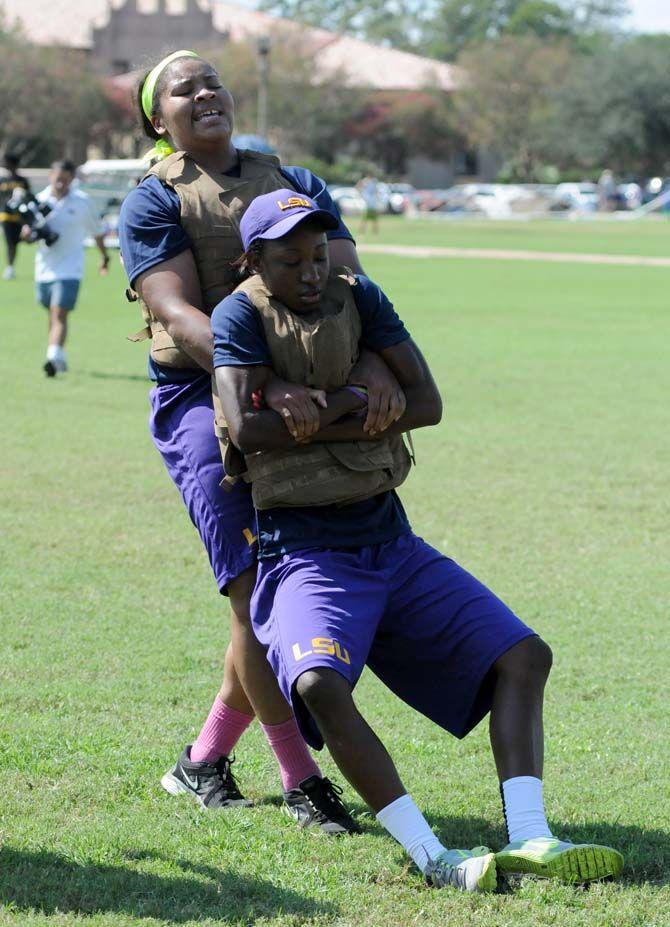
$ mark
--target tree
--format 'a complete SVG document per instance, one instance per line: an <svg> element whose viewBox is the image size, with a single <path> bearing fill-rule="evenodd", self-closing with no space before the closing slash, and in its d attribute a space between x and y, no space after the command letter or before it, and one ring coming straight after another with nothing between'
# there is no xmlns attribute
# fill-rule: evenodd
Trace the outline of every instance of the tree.
<svg viewBox="0 0 670 927"><path fill-rule="evenodd" d="M24 164L37 163L43 164L60 157L83 158L88 144L100 130L108 113L108 106L99 80L91 75L83 57L70 49L43 48L32 45L18 30L0 30L0 80L3 90L0 100L0 148L14 151L21 156Z"/></svg>
<svg viewBox="0 0 670 927"><path fill-rule="evenodd" d="M630 12L629 0L570 0L569 8L577 24L580 33L585 34L601 31L607 31L617 26L620 20Z"/></svg>
<svg viewBox="0 0 670 927"><path fill-rule="evenodd" d="M471 0L465 4L462 0L439 0L433 20L422 44L426 52L436 57L452 60L465 49L505 35L533 35L546 39L559 39L569 37L576 43L595 32L613 28L628 9L627 0Z"/></svg>
<svg viewBox="0 0 670 927"><path fill-rule="evenodd" d="M403 175L407 158L416 152L440 158L452 151L461 137L454 128L455 120L453 103L449 94L427 87L417 92L377 92L349 86L342 75L317 75L314 66L314 50L306 43L296 50L295 32L277 30L273 37L270 67L269 106L272 138L281 150L283 159L301 161L312 156L329 165L342 157L366 159L388 174ZM224 49L215 49L206 55L218 68L236 103L236 131L243 132L255 131L258 84L257 60L254 47L246 43L227 43Z"/></svg>
<svg viewBox="0 0 670 927"><path fill-rule="evenodd" d="M453 100L444 92L425 89L413 92L386 92L368 93L355 117L344 127L348 137L356 141L360 152L377 164L388 174L398 176L405 172L407 159L415 154L443 161L457 150L462 149L464 142L462 133L456 128L457 121Z"/></svg>
<svg viewBox="0 0 670 927"><path fill-rule="evenodd" d="M614 41L591 55L576 58L570 73L557 91L555 122L548 141L558 164L581 167L586 172L596 173L604 167L610 167L622 175L645 176L670 173L670 87L667 76L667 65L670 55L670 36L635 36L623 41Z"/></svg>
<svg viewBox="0 0 670 927"><path fill-rule="evenodd" d="M336 32L344 32L370 41L393 45L398 48L412 50L416 48L425 29L430 21L435 0L350 0L259 0L259 8L273 14Z"/></svg>
<svg viewBox="0 0 670 927"><path fill-rule="evenodd" d="M566 42L549 44L534 36L507 36L486 42L464 53L459 60L467 75L464 85L455 95L455 106L461 117L461 124L471 144L495 151L511 164L517 177L526 181L532 181L539 166L552 159L549 144L555 120L556 92L568 75L574 53Z"/></svg>
<svg viewBox="0 0 670 927"><path fill-rule="evenodd" d="M360 105L362 94L346 86L344 79L333 73L326 79L315 76L312 52L307 44L297 50L294 32L277 30L274 34L270 62L268 108L275 141L279 143L284 159L309 154L330 162L347 143L343 127ZM236 105L236 132L255 132L256 124L259 74L255 49L251 44L228 42L223 50L219 46L206 55L218 68L224 82L233 95Z"/></svg>
<svg viewBox="0 0 670 927"><path fill-rule="evenodd" d="M452 61L466 48L507 34L520 35L530 34L545 38L561 38L570 36L577 41L600 30L611 29L628 10L627 0L467 0L366 0L258 0L260 8L279 15L328 29L350 33L371 41L388 42L394 46Z"/></svg>

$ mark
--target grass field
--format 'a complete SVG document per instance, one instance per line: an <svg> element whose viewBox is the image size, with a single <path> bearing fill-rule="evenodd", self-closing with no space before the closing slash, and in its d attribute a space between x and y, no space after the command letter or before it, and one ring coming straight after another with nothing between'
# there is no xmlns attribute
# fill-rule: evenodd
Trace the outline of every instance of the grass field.
<svg viewBox="0 0 670 927"><path fill-rule="evenodd" d="M379 235L368 231L364 240L368 243L386 243L443 247L461 247L553 251L659 257L669 257L670 221L665 215L657 215L645 221L633 221L622 218L611 220L571 220L559 219L534 221L512 220L498 222L481 219L445 219L436 215L431 218L421 218L405 221L397 217L381 217ZM354 218L348 220L354 234L358 232L361 220Z"/></svg>
<svg viewBox="0 0 670 927"><path fill-rule="evenodd" d="M349 789L344 794L365 827L361 838L333 840L298 833L279 812L277 771L256 725L239 744L235 770L255 809L210 815L160 789L159 777L195 734L218 686L227 631L227 606L217 594L197 538L148 436L144 349L123 339L140 324L122 295L124 281L116 263L107 280L95 277L93 253L72 328L69 375L49 381L42 374L46 319L33 303L29 250L23 249L17 282L2 283L3 353L0 663L0 924L147 926L174 924L339 927L467 927L667 927L670 923L670 777L668 589L670 475L668 273L666 269L462 260L421 260L366 254L366 270L384 284L433 367L446 401L442 425L414 436L419 464L402 493L416 530L486 581L552 644L556 661L548 689L546 795L554 832L577 839L612 843L627 855L623 879L585 889L523 879L511 893L476 898L429 890ZM409 789L447 845L502 844L503 836L498 790L484 724L462 743L454 741L392 698L370 674L363 675L358 699L391 750ZM445 224L388 222L379 240L403 243L666 255L669 229L665 224ZM324 771L341 781L326 755Z"/></svg>

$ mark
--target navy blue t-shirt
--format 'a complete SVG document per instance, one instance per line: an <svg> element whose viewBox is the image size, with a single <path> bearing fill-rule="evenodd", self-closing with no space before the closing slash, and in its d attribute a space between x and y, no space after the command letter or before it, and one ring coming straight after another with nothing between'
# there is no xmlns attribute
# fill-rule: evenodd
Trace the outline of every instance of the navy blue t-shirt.
<svg viewBox="0 0 670 927"><path fill-rule="evenodd" d="M411 530L400 500L395 492L385 492L366 500L345 506L334 505L292 508L273 508L256 512L260 559L276 557L293 550L318 547L338 548L359 547L391 540ZM260 315L243 293L233 293L217 305L212 314L212 329L214 336L214 366L273 366ZM409 334L383 291L367 277L360 275L352 291L361 321L361 345L378 352L408 339Z"/></svg>
<svg viewBox="0 0 670 927"><path fill-rule="evenodd" d="M154 175L150 175L127 195L121 207L118 230L121 254L126 272L131 285L140 274L190 248L191 242L181 224L181 207L179 197L174 189L164 184ZM289 166L280 169L292 187L313 198L321 208L331 212L338 220L338 228L327 232L328 239L347 238L352 239L352 235L342 221L339 212L326 187L325 182L305 168ZM159 365L149 358L149 376L159 384L186 381L203 374L200 368L171 368ZM227 176L240 176L238 164Z"/></svg>

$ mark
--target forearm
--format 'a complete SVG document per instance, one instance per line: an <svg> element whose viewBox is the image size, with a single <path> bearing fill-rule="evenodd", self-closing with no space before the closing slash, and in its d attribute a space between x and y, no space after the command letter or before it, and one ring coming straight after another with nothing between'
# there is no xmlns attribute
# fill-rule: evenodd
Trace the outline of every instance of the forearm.
<svg viewBox="0 0 670 927"><path fill-rule="evenodd" d="M197 364L209 373L213 373L213 337L209 317L194 308L191 312L180 312L165 318L162 324L176 345L186 352Z"/></svg>
<svg viewBox="0 0 670 927"><path fill-rule="evenodd" d="M379 440L423 427L438 424L441 418L442 406L439 396L422 386L405 387L405 395L407 403L405 411L401 417L392 423L382 432L377 432L373 437L369 432L364 430L365 414L348 415L337 420L319 430L313 440L328 442L360 441Z"/></svg>
<svg viewBox="0 0 670 927"><path fill-rule="evenodd" d="M185 351L198 366L211 373L213 369L213 338L209 317L202 309L202 297L196 265L191 251L187 250L139 275L133 285L155 319L161 323L176 345Z"/></svg>
<svg viewBox="0 0 670 927"><path fill-rule="evenodd" d="M290 434L281 416L272 410L249 411L242 411L239 422L231 429L232 440L244 454L262 451L295 448L298 443ZM346 388L327 394L327 408L319 410L319 430L316 434L320 437L322 429L328 429L334 422L364 408L364 400Z"/></svg>

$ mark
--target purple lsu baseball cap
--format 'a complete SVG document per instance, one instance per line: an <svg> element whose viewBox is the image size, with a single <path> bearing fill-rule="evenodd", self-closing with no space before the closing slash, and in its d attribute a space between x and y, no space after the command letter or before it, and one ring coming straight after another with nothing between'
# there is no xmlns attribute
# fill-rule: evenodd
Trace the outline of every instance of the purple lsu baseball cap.
<svg viewBox="0 0 670 927"><path fill-rule="evenodd" d="M310 218L317 218L324 229L331 230L338 228L339 222L331 213L319 207L314 200L293 190L284 188L256 197L247 208L241 220L240 229L244 251L257 239L278 239L287 234L299 224Z"/></svg>

